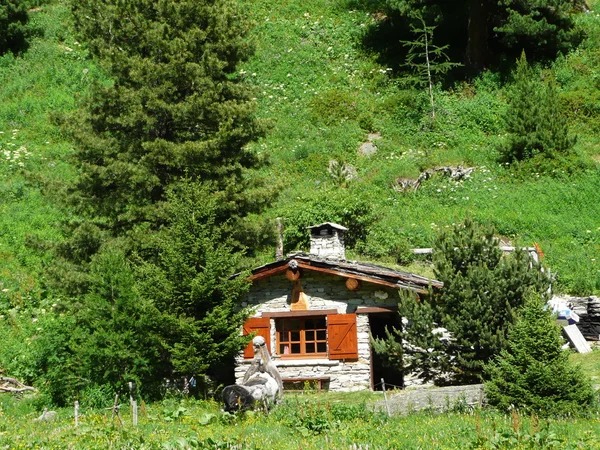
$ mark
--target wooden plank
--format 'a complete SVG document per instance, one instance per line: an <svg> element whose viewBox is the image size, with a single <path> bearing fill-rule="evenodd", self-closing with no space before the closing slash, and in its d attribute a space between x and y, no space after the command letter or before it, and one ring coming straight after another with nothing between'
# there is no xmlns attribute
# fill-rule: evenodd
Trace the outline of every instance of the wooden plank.
<svg viewBox="0 0 600 450"><path fill-rule="evenodd" d="M579 353L587 353L592 351L591 347L590 347L582 334L577 326L578 325L569 325L563 328L563 329L569 340L573 345Z"/></svg>
<svg viewBox="0 0 600 450"><path fill-rule="evenodd" d="M327 315L338 314L338 309L322 309L320 310L311 310L289 311L263 312L262 315L263 318L288 318L299 317L314 316Z"/></svg>

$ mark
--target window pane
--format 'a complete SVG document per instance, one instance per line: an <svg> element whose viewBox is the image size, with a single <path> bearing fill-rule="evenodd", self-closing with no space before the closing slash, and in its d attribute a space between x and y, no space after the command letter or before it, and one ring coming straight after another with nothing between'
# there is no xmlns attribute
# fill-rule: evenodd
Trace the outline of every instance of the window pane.
<svg viewBox="0 0 600 450"><path fill-rule="evenodd" d="M289 354L290 352L290 346L287 344L280 344L280 347L279 354L284 355Z"/></svg>
<svg viewBox="0 0 600 450"><path fill-rule="evenodd" d="M323 318L319 318L315 319L315 328L320 329L325 329L326 327L326 321L325 317L321 317Z"/></svg>
<svg viewBox="0 0 600 450"><path fill-rule="evenodd" d="M314 341L315 339L315 331L311 331L313 330L309 331L306 331L306 333L305 337L306 341Z"/></svg>
<svg viewBox="0 0 600 450"><path fill-rule="evenodd" d="M325 342L321 342L317 343L317 352L320 353L326 353L327 351L327 347Z"/></svg>
<svg viewBox="0 0 600 450"><path fill-rule="evenodd" d="M317 340L326 340L326 330L320 330L318 331L317 332Z"/></svg>
<svg viewBox="0 0 600 450"><path fill-rule="evenodd" d="M298 319L292 319L291 321L290 319L289 329L292 330L298 330L301 328L300 325L300 320Z"/></svg>
<svg viewBox="0 0 600 450"><path fill-rule="evenodd" d="M314 329L315 327L315 323L313 319L306 319L305 324L305 329Z"/></svg>
<svg viewBox="0 0 600 450"><path fill-rule="evenodd" d="M285 331L281 331L283 332L280 332L280 340L283 341L289 341L289 332Z"/></svg>
<svg viewBox="0 0 600 450"><path fill-rule="evenodd" d="M306 343L306 353L315 353L315 344L313 343Z"/></svg>
<svg viewBox="0 0 600 450"><path fill-rule="evenodd" d="M292 354L296 354L300 353L300 344L298 343L296 343L291 345L291 352Z"/></svg>
<svg viewBox="0 0 600 450"><path fill-rule="evenodd" d="M291 334L291 341L296 341L296 342L300 341L300 331L292 331Z"/></svg>

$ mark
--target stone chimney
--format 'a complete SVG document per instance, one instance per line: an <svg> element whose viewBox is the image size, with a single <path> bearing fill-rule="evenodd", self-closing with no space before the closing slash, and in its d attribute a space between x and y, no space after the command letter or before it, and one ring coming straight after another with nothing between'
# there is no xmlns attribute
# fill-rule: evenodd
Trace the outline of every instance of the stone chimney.
<svg viewBox="0 0 600 450"><path fill-rule="evenodd" d="M311 229L311 243L310 254L323 258L329 259L344 260L345 256L344 234L347 228L337 224L328 222L306 228Z"/></svg>

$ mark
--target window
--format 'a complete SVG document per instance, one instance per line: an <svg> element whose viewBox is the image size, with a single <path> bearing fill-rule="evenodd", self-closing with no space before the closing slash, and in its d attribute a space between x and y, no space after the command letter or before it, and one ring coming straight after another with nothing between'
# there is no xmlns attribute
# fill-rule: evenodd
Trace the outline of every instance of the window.
<svg viewBox="0 0 600 450"><path fill-rule="evenodd" d="M325 316L321 317L308 317L284 318L276 320L277 340L277 350L280 355L327 357L327 325Z"/></svg>

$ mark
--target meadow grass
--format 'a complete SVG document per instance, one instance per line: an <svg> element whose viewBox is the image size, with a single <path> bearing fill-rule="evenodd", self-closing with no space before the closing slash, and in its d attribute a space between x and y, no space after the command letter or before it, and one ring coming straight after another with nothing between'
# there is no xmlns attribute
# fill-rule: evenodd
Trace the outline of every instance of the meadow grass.
<svg viewBox="0 0 600 450"><path fill-rule="evenodd" d="M600 420L595 416L582 418L542 419L526 414L508 415L485 409L462 413L450 412L441 414L421 413L389 418L385 414L372 412L363 395L347 394L337 396L338 404L332 403L332 396L314 394L306 396L287 396L285 403L266 415L262 412L252 412L236 415L225 414L220 411L220 405L214 402L185 399L172 399L146 405L140 415L138 426L134 428L127 406L122 408L123 425L106 410L81 410L79 426L75 427L72 409L58 409L56 421L38 422L33 420L41 413L31 400L19 400L5 396L0 398L0 445L10 448L77 448L100 449L106 448L169 449L184 448L303 449L346 449L354 446L373 449L406 449L525 448L600 448L595 438L600 432Z"/></svg>

